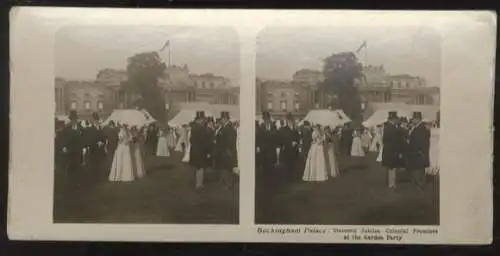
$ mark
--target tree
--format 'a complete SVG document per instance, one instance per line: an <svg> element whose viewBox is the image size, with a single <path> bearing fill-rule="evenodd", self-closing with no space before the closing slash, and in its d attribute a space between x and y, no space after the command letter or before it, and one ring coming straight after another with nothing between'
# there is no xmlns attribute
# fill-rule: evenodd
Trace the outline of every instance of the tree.
<svg viewBox="0 0 500 256"><path fill-rule="evenodd" d="M355 81L363 76L362 70L362 66L359 62L355 54L351 52L346 52L344 53L339 53L333 54L325 59L324 60L323 73L324 79L320 86L321 89L328 94L336 96L330 98L334 99L331 103L332 106L337 106L341 109L354 121L361 121L361 101L357 87L355 85Z"/></svg>
<svg viewBox="0 0 500 256"><path fill-rule="evenodd" d="M124 85L125 90L129 93L136 96L134 103L137 107L145 109L158 121L163 121L166 117L165 101L161 89L158 85L159 78L163 76L166 66L161 60L159 56L156 52L148 52L144 53L140 53L128 58L127 70L128 78Z"/></svg>

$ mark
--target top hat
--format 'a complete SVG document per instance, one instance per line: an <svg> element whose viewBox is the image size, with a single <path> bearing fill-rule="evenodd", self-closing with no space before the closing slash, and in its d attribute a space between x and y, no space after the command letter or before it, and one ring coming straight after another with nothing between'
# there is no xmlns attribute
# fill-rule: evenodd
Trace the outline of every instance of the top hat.
<svg viewBox="0 0 500 256"><path fill-rule="evenodd" d="M293 115L289 112L288 114L287 112L286 119L289 121L293 121L294 119Z"/></svg>
<svg viewBox="0 0 500 256"><path fill-rule="evenodd" d="M262 118L265 119L271 119L270 113L266 111L265 110L262 114Z"/></svg>
<svg viewBox="0 0 500 256"><path fill-rule="evenodd" d="M74 121L78 119L77 113L76 110L71 110L69 114L69 119L72 121Z"/></svg>
<svg viewBox="0 0 500 256"><path fill-rule="evenodd" d="M220 115L220 118L223 119L223 118L230 119L230 116L228 111L222 111Z"/></svg>
<svg viewBox="0 0 500 256"><path fill-rule="evenodd" d="M397 113L396 111L389 111L388 114L388 119L396 119L398 118Z"/></svg>
<svg viewBox="0 0 500 256"><path fill-rule="evenodd" d="M197 110L195 119L200 119L205 118L205 112L203 111L198 111Z"/></svg>
<svg viewBox="0 0 500 256"><path fill-rule="evenodd" d="M421 120L422 118L422 113L420 112L413 112L413 119L417 119Z"/></svg>

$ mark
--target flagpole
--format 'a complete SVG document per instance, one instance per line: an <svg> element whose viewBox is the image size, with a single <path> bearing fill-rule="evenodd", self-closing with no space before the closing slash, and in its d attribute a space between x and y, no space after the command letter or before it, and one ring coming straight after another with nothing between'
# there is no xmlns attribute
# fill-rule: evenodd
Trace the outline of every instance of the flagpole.
<svg viewBox="0 0 500 256"><path fill-rule="evenodd" d="M171 47L169 42L168 49L168 67L172 66L171 65Z"/></svg>

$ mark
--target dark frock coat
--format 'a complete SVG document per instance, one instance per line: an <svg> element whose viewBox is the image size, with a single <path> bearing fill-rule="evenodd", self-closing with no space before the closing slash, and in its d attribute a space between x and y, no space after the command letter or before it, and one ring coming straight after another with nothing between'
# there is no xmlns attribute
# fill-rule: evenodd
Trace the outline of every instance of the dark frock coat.
<svg viewBox="0 0 500 256"><path fill-rule="evenodd" d="M286 125L279 130L279 137L280 159L280 163L286 168L294 168L299 154L298 150L300 141L300 135L297 129L292 129Z"/></svg>
<svg viewBox="0 0 500 256"><path fill-rule="evenodd" d="M410 131L408 136L407 155L407 164L406 168L409 170L415 170L424 169L430 166L430 162L429 158L430 140L430 133L429 129L422 124L419 124Z"/></svg>
<svg viewBox="0 0 500 256"><path fill-rule="evenodd" d="M278 146L278 136L276 128L272 123L266 125L265 123L259 126L256 137L256 145L260 150L259 154L260 164L261 168L265 169L270 168L277 162L277 157L276 150Z"/></svg>
<svg viewBox="0 0 500 256"><path fill-rule="evenodd" d="M195 123L191 123L191 134L190 143L191 145L189 158L189 164L194 167L198 169L205 168L209 167L209 160L208 156L211 152L210 153L212 143L211 139L209 135L208 128L201 124Z"/></svg>
<svg viewBox="0 0 500 256"><path fill-rule="evenodd" d="M388 168L401 168L405 166L404 161L402 157L405 146L405 138L399 127L389 122L384 123L383 138L382 161L382 165Z"/></svg>
<svg viewBox="0 0 500 256"><path fill-rule="evenodd" d="M215 145L214 150L215 168L218 170L231 170L237 166L237 157L236 142L237 136L235 128L230 124L228 123L217 131L215 135Z"/></svg>

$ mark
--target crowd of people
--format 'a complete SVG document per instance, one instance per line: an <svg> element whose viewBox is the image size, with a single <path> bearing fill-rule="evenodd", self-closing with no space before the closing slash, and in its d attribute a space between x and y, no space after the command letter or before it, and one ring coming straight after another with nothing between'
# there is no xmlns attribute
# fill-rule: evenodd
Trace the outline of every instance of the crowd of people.
<svg viewBox="0 0 500 256"><path fill-rule="evenodd" d="M56 169L62 171L66 177L79 177L83 171L95 180L106 180L112 182L130 182L141 178L147 175L146 160L149 156L171 157L175 151L182 155L181 161L195 168L195 188L203 188L205 181L205 172L209 169L215 170L220 180L227 189L231 188L236 180L239 171L238 164L238 122L230 122L229 112L221 112L220 118L216 120L205 116L203 111L198 111L193 121L180 127L171 127L167 124L154 123L147 125L137 126L111 121L103 125L98 115L94 113L91 121L79 119L75 111L71 111L67 122L56 121L55 144L55 155Z"/></svg>
<svg viewBox="0 0 500 256"><path fill-rule="evenodd" d="M416 186L423 189L426 183L426 174L436 174L439 168L438 159L438 151L439 121L423 122L421 112L414 112L412 118L398 117L396 112L390 111L386 122L373 127L356 126L351 122L334 127L316 124L312 124L306 120L295 120L291 114L287 115L286 120L273 121L269 113L264 111L261 121L256 121L256 173L258 182L264 182L269 181L273 183L286 177L309 182L319 182L338 177L341 172L339 165L339 160L342 156L356 158L362 162L369 153L379 154L375 161L380 162L387 170L388 188L396 188L396 174L398 169L404 169L411 173L412 178Z"/></svg>

